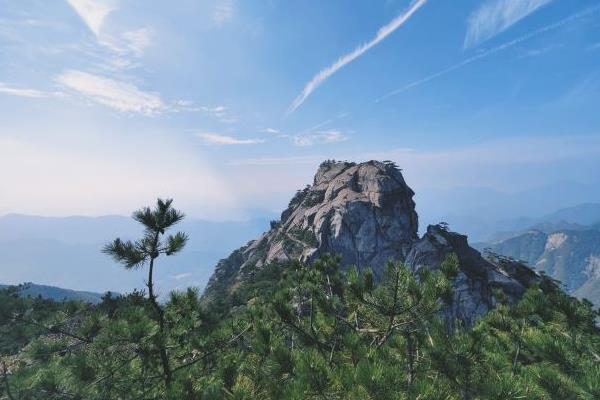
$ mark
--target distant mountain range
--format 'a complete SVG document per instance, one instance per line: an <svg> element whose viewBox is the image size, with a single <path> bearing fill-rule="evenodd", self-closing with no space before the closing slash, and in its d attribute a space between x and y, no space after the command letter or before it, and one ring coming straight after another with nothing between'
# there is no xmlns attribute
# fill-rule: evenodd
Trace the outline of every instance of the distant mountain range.
<svg viewBox="0 0 600 400"><path fill-rule="evenodd" d="M415 187L416 194L415 199L420 219L421 232L423 232L428 224L434 224L444 221L450 224L451 229L468 235L471 241L489 241L491 235L501 231L513 231L519 229L525 229L559 210L573 208L574 205L582 205L585 209L586 203L597 203L591 207L597 207L600 202L600 181L584 183L566 180L562 180L525 190L503 191L487 187L465 187L447 188L427 187L423 188ZM407 172L409 179L411 170ZM576 210L577 214L582 210Z"/></svg>
<svg viewBox="0 0 600 400"><path fill-rule="evenodd" d="M96 304L100 303L103 295L98 293L82 291L78 291L51 286L43 285L39 285L28 282L18 285L19 295L22 297L29 297L33 298L38 297L59 301L68 300L77 300L89 303ZM10 287L9 285L0 284L0 290Z"/></svg>
<svg viewBox="0 0 600 400"><path fill-rule="evenodd" d="M11 284L26 282L63 287L92 292L114 291L124 293L143 286L146 276L143 270L126 271L101 252L102 245L117 237L132 239L139 237L141 230L138 224L129 217L119 216L87 217L44 217L10 214L0 218L0 282ZM171 290L191 286L204 287L213 270L213 265L236 247L267 230L269 223L267 219L254 219L246 221L228 221L218 222L190 219L185 219L177 228L189 234L190 240L185 249L178 255L160 260L157 266L156 282L160 293L165 294Z"/></svg>
<svg viewBox="0 0 600 400"><path fill-rule="evenodd" d="M571 207L563 208L539 217L530 217L524 216L513 218L497 220L491 220L478 216L451 216L445 220L455 230L465 232L473 243L482 242L490 243L501 241L525 232L531 229L537 229L546 232L550 232L562 229L581 230L600 225L600 203L584 203Z"/></svg>
<svg viewBox="0 0 600 400"><path fill-rule="evenodd" d="M561 281L567 291L580 298L586 298L600 306L600 222L600 204L585 204L580 206L557 211L543 219L529 222L536 222L529 229L498 233L494 242L475 244L481 250L488 249L495 253L523 261L536 269L545 273L555 279Z"/></svg>
<svg viewBox="0 0 600 400"><path fill-rule="evenodd" d="M102 245L115 237L136 238L142 231L131 218L122 216L85 217L42 217L10 214L0 218L0 281L6 284L28 282L99 293L107 291L128 292L135 288L141 288L146 277L144 270L126 271L100 252ZM446 219L452 229L467 233L473 246L480 249L488 247L498 253L527 261L532 267L545 258L550 265L557 259L544 251L549 235L564 232L568 238L565 245L577 247L571 257L564 249L560 259L565 267L545 267L558 279L569 284L572 292L600 302L600 291L594 282L586 279L586 268L593 268L595 258L600 252L595 252L593 231L600 231L600 203L586 203L553 212L541 217L524 217L477 224L478 218ZM265 217L244 221L217 222L191 219L184 220L178 228L190 234L190 243L179 256L162 259L158 265L156 279L160 293L165 294L171 290L191 286L203 288L212 274L214 265L236 248L268 230L270 222ZM423 230L424 219L420 217L420 225ZM565 275L578 276L574 281ZM585 262L591 260L591 267Z"/></svg>

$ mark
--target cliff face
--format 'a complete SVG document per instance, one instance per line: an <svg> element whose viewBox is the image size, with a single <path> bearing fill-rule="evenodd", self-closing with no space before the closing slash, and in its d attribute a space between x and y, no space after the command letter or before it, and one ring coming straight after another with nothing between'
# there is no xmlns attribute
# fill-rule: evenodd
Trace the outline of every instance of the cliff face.
<svg viewBox="0 0 600 400"><path fill-rule="evenodd" d="M510 302L517 301L525 291L527 287L538 280L537 274L519 262L504 260L491 261L484 259L480 253L468 245L467 237L454 232L450 232L439 226L429 226L424 236L414 243L405 261L412 271L417 272L420 268L437 269L449 254L453 253L457 255L459 262L459 271L457 276L453 281L453 299L447 308L443 310L447 321L462 320L465 324L470 325L479 317L485 314L496 305L497 300L494 295L494 289L500 290Z"/></svg>
<svg viewBox="0 0 600 400"><path fill-rule="evenodd" d="M361 267L371 266L377 270L389 259L403 258L412 242L417 238L418 223L412 191L406 184L401 174L395 167L381 163L372 162L358 165L347 163L324 164L317 172L312 186L305 189L282 215L279 233L291 237L300 229L316 239L303 251L302 258L309 260L321 254L329 253L342 255L342 265L355 265ZM268 256L267 261L274 259L286 259L293 255L280 250Z"/></svg>
<svg viewBox="0 0 600 400"><path fill-rule="evenodd" d="M319 168L312 184L297 193L272 229L233 253L218 264L205 292L205 298L209 300L225 293L232 293L245 276L269 263L298 259L309 262L326 253L340 255L342 267L356 266L360 268L372 267L376 275L381 275L386 262L391 259L405 262L413 271L423 268L437 269L448 254L456 253L460 263L459 275L455 280L455 299L445 312L450 319L458 318L466 323L471 323L495 305L493 289L501 289L509 300L514 301L520 297L535 274L526 268L497 265L483 259L479 253L468 245L466 237L437 226L430 226L422 239L418 237L418 220L413 199L414 193L407 185L399 169L391 163L372 161L359 164L344 162L325 162Z"/></svg>

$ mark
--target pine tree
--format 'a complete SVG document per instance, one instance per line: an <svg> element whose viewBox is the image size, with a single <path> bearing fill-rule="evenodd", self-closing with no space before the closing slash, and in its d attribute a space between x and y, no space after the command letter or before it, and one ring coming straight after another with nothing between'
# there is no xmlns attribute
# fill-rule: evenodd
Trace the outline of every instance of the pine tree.
<svg viewBox="0 0 600 400"><path fill-rule="evenodd" d="M133 219L144 226L144 234L142 238L134 242L130 241L124 241L118 238L104 247L103 252L111 256L115 261L120 263L127 269L141 268L148 264L148 279L146 283L148 290L148 298L156 313L159 329L159 333L156 343L159 348L166 388L170 387L172 380L172 371L167 350L166 339L164 310L158 302L153 282L155 261L160 255L172 256L182 250L189 237L182 231L164 238L166 231L184 218L184 214L172 207L172 199L163 200L159 198L155 208L145 207L133 213Z"/></svg>

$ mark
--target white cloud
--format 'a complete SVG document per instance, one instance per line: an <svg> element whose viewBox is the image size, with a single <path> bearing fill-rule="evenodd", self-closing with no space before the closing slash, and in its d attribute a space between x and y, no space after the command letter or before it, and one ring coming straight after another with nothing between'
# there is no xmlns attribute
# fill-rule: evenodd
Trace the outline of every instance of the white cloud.
<svg viewBox="0 0 600 400"><path fill-rule="evenodd" d="M206 132L197 134L197 136L203 140L206 144L217 145L248 145L264 143L264 140L260 139L241 139L230 136L210 132Z"/></svg>
<svg viewBox="0 0 600 400"><path fill-rule="evenodd" d="M132 113L150 116L158 115L163 113L184 112L202 112L221 122L231 123L236 121L235 117L230 114L225 106L196 106L191 101L179 100L165 102L158 93L145 91L140 89L132 83L117 80L104 76L76 70L68 70L57 76L55 80L66 88L77 93L90 101L124 113ZM2 91L2 86L0 86L0 94Z"/></svg>
<svg viewBox="0 0 600 400"><path fill-rule="evenodd" d="M159 114L165 111L169 111L169 107L165 104L158 94L154 93L144 92L131 83L118 81L105 77L75 70L68 70L57 77L56 81L68 88L82 95L86 98L94 102L111 108L121 112L133 113L137 113L149 116Z"/></svg>
<svg viewBox="0 0 600 400"><path fill-rule="evenodd" d="M281 157L270 157L252 158L235 160L230 162L229 165L240 166L272 166L295 165L301 165L305 164L310 165L317 165L328 157L320 155L316 155L314 156L303 156Z"/></svg>
<svg viewBox="0 0 600 400"><path fill-rule="evenodd" d="M68 0L67 1L85 23L89 29L93 32L96 37L99 37L106 18L109 14L118 8L114 0Z"/></svg>
<svg viewBox="0 0 600 400"><path fill-rule="evenodd" d="M229 21L233 18L234 10L233 0L217 0L217 2L212 15L212 19L215 24L219 26Z"/></svg>
<svg viewBox="0 0 600 400"><path fill-rule="evenodd" d="M334 129L328 130L315 132L297 135L293 137L293 143L297 146L304 147L308 146L312 146L316 144L325 144L346 141L347 137L344 133L338 130Z"/></svg>
<svg viewBox="0 0 600 400"><path fill-rule="evenodd" d="M499 34L553 0L488 0L475 11L471 14L468 20L468 26L464 45L465 49L474 46Z"/></svg>
<svg viewBox="0 0 600 400"><path fill-rule="evenodd" d="M109 73L113 73L119 71L131 70L140 66L140 63L127 58L125 57L117 56L115 57L108 57L98 64L96 66L105 71Z"/></svg>
<svg viewBox="0 0 600 400"><path fill-rule="evenodd" d="M146 49L152 45L155 33L151 28L145 27L128 30L118 26L111 26L110 29L105 29L105 21L108 16L119 8L118 0L67 0L96 38L98 44L107 50L112 54L107 57L102 57L107 59L105 67L110 70L130 69L139 65L131 61L127 57L141 57Z"/></svg>
<svg viewBox="0 0 600 400"><path fill-rule="evenodd" d="M127 31L122 35L129 49L131 49L135 54L140 55L152 44L153 32L148 28L142 28L135 30Z"/></svg>
<svg viewBox="0 0 600 400"><path fill-rule="evenodd" d="M43 91L35 89L27 88L23 88L11 86L0 82L0 94L2 94L20 97L33 98L42 98L63 97L67 96L64 93L55 91L50 92L48 91Z"/></svg>
<svg viewBox="0 0 600 400"><path fill-rule="evenodd" d="M538 57L546 54L551 52L556 49L562 47L562 45L560 44L551 44L551 45L539 48L535 48L522 52L524 53L519 56L520 59L527 58Z"/></svg>
<svg viewBox="0 0 600 400"><path fill-rule="evenodd" d="M180 274L169 275L169 278L171 278L175 280L180 280L192 276L192 273L178 273Z"/></svg>
<svg viewBox="0 0 600 400"><path fill-rule="evenodd" d="M295 136L285 133L278 129L272 128L266 128L261 130L260 131L260 132L280 139L293 139Z"/></svg>
<svg viewBox="0 0 600 400"><path fill-rule="evenodd" d="M220 122L229 124L237 122L238 117L232 114L228 108L222 105L214 106L207 106L197 105L193 102L188 100L178 100L173 104L174 111L180 111L199 112L204 114Z"/></svg>
<svg viewBox="0 0 600 400"><path fill-rule="evenodd" d="M237 117L231 114L228 109L224 106L220 105L221 106L215 106L211 107L207 106L200 106L198 109L203 112L214 118L220 122L227 123L233 123L237 121Z"/></svg>
<svg viewBox="0 0 600 400"><path fill-rule="evenodd" d="M153 30L147 27L132 30L128 30L121 33L112 35L104 34L98 38L98 43L115 53L122 56L131 55L137 57L141 57L147 48L152 46L155 34Z"/></svg>
<svg viewBox="0 0 600 400"><path fill-rule="evenodd" d="M294 145L300 147L307 147L319 144L324 144L340 142L348 140L348 138L340 129L319 129L335 120L330 119L295 134L288 134L274 128L266 128L261 130L261 132L281 139L285 139L289 141Z"/></svg>
<svg viewBox="0 0 600 400"><path fill-rule="evenodd" d="M334 63L328 67L322 70L307 83L301 93L293 102L286 114L293 113L297 108L301 106L308 97L322 84L330 77L343 67L361 56L373 47L379 43L409 20L411 16L427 2L427 0L414 0L406 11L394 19L388 24L380 28L374 38L370 41L362 44L356 48L351 52L346 54L341 57Z"/></svg>

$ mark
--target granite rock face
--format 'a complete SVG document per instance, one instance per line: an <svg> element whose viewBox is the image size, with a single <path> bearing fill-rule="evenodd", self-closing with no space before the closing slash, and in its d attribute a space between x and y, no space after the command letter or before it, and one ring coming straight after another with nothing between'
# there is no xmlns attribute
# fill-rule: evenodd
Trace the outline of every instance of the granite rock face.
<svg viewBox="0 0 600 400"><path fill-rule="evenodd" d="M229 257L219 262L205 292L205 298L214 298L221 293L232 293L245 276L267 264L295 259L310 262L319 256L327 253L340 255L342 267L356 266L360 269L371 266L376 276L381 276L387 260L402 260L415 272L422 268L437 269L449 253L456 253L460 263L460 272L454 281L455 297L444 313L453 321L456 317L468 325L495 306L494 289L502 289L509 301L517 300L536 276L530 269L520 266L506 268L486 260L468 244L465 236L449 232L443 226L430 226L422 239L418 235L418 219L413 199L414 193L407 185L400 171L393 163L372 161L359 164L329 161L321 164L315 176L313 184L297 192L277 223L273 223L271 229L256 240L237 250Z"/></svg>
<svg viewBox="0 0 600 400"><path fill-rule="evenodd" d="M454 253L459 259L459 269L457 277L453 281L453 299L443 311L446 321L453 321L457 319L469 325L496 306L497 300L494 295L494 288L502 291L509 302L516 302L530 285L538 281L539 277L535 272L520 263L507 260L499 260L493 261L485 259L479 252L468 245L466 236L448 231L441 226L429 226L425 235L419 240L414 243L405 261L406 265L415 273L424 268L434 270L439 268L448 255Z"/></svg>
<svg viewBox="0 0 600 400"><path fill-rule="evenodd" d="M418 223L415 205L412 199L414 193L406 184L399 170L390 164L371 162L358 165L347 163L323 164L317 172L313 185L300 195L298 205L292 203L282 216L282 231L289 236L299 229L314 233L316 240L313 247L306 248L302 256L308 260L321 254L329 253L342 255L342 265L370 266L377 270L381 268L388 259L403 258L411 244L417 237Z"/></svg>

